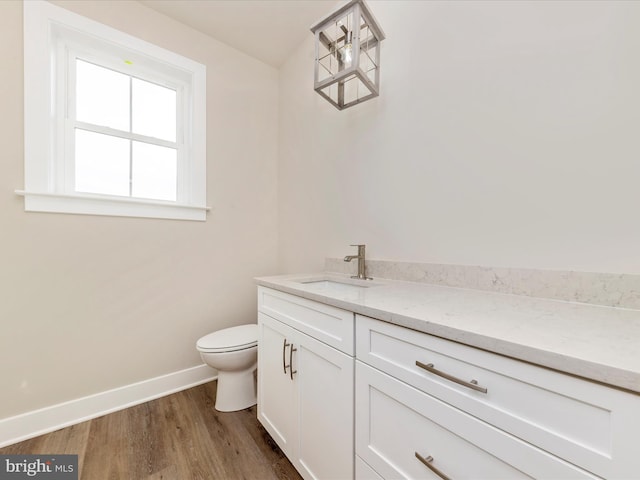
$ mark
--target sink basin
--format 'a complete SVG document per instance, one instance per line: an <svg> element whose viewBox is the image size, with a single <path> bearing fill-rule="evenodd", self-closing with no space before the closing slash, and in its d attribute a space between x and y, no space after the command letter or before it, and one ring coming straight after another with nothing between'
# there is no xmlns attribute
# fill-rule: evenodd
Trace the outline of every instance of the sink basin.
<svg viewBox="0 0 640 480"><path fill-rule="evenodd" d="M349 283L345 283L337 281L331 280L311 280L309 281L301 281L300 283L318 291L345 292L355 292L370 287L367 285L361 285Z"/></svg>

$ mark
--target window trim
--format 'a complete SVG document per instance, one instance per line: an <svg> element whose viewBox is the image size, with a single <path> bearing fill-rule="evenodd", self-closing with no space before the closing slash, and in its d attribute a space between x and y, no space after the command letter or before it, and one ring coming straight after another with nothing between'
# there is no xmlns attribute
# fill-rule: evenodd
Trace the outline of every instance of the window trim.
<svg viewBox="0 0 640 480"><path fill-rule="evenodd" d="M25 197L25 211L179 219L205 221L208 208L206 204L206 67L192 60L41 0L24 1L24 41L25 175L25 188L15 192ZM67 62L79 53L91 55L96 45L100 52L106 48L115 55L125 53L148 72L142 78L162 84L167 82L162 71L154 75L154 65L168 72L177 79L171 88L182 88L182 99L186 105L177 104L184 138L175 137L183 150L183 161L178 170L178 193L177 202L71 192L64 183L70 176L65 174L65 155L60 156L60 148L67 144L64 137L68 134L67 95L57 96L61 86L66 86ZM59 46L67 43L73 47L69 51Z"/></svg>

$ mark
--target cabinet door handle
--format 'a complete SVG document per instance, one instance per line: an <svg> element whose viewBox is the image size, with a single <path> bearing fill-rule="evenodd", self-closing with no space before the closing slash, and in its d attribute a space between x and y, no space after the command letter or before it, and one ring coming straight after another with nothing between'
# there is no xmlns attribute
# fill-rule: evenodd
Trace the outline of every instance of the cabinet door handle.
<svg viewBox="0 0 640 480"><path fill-rule="evenodd" d="M472 380L469 382L465 381L441 371L436 369L432 363L426 364L419 361L415 361L416 365L421 368L441 377L458 384L466 387L486 394L488 390L484 387L478 385L476 380Z"/></svg>
<svg viewBox="0 0 640 480"><path fill-rule="evenodd" d="M293 352L298 350L292 346L294 345L292 343L291 346L289 358L289 362L290 378L293 382L293 376L296 372L297 374L297 370L293 370L293 366L292 362Z"/></svg>
<svg viewBox="0 0 640 480"><path fill-rule="evenodd" d="M431 463L434 461L433 456L423 457L416 451L414 456L422 463L439 477L443 480L451 480L451 478L446 475Z"/></svg>
<svg viewBox="0 0 640 480"><path fill-rule="evenodd" d="M286 376L287 372L287 368L291 365L286 365L286 347L292 345L288 343L287 342L286 337L283 341L282 356L282 361L284 373Z"/></svg>

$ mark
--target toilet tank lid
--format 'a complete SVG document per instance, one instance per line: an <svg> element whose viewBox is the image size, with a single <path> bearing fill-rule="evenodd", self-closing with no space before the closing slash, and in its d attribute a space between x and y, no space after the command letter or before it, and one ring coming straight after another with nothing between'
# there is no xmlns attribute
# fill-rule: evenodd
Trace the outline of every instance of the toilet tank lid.
<svg viewBox="0 0 640 480"><path fill-rule="evenodd" d="M209 334L201 338L197 342L197 349L226 349L243 346L249 346L257 343L258 337L258 326L255 324L247 324L223 329Z"/></svg>

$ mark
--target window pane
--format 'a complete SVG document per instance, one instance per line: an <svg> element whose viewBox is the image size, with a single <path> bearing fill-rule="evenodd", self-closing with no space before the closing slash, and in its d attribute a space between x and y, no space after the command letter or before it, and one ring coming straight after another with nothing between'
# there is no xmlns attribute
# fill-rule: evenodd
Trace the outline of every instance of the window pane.
<svg viewBox="0 0 640 480"><path fill-rule="evenodd" d="M129 114L130 76L80 60L76 60L76 120L126 131L130 131Z"/></svg>
<svg viewBox="0 0 640 480"><path fill-rule="evenodd" d="M132 78L132 109L133 125L132 132L174 142L176 142L176 91L140 79Z"/></svg>
<svg viewBox="0 0 640 480"><path fill-rule="evenodd" d="M76 128L75 133L75 190L81 192L129 196L129 169L130 163L129 159L130 151L129 140L82 130Z"/></svg>
<svg viewBox="0 0 640 480"><path fill-rule="evenodd" d="M132 196L136 197L152 199L175 201L177 197L177 149L164 147L133 141L133 146Z"/></svg>

